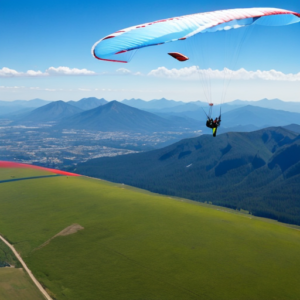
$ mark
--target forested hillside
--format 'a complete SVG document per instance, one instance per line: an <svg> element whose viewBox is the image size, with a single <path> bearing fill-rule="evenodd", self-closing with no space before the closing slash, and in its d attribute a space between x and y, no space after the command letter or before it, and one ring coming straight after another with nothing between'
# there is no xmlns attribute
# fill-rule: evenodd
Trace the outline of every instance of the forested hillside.
<svg viewBox="0 0 300 300"><path fill-rule="evenodd" d="M75 171L82 174L121 183L125 183L159 193L183 197L203 202L207 202L232 208L247 210L254 215L267 217L290 223L300 224L300 137L296 133L280 128L270 128L248 133L228 133L220 135L214 138L210 135L204 135L196 138L183 140L168 147L154 151L111 158L103 158L92 160L77 166Z"/></svg>

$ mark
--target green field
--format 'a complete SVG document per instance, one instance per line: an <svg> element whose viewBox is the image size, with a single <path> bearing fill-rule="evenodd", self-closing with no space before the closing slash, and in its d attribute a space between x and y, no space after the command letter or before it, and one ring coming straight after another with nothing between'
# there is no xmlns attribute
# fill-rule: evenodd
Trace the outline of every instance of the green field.
<svg viewBox="0 0 300 300"><path fill-rule="evenodd" d="M40 176L55 175L54 173L45 171L45 170L32 169L24 168L1 168L0 171L0 181L5 180L7 180L21 178L33 177Z"/></svg>
<svg viewBox="0 0 300 300"><path fill-rule="evenodd" d="M35 275L56 299L88 300L103 299L123 299L138 300L157 299L166 300L170 299L263 300L271 300L300 299L300 231L278 223L253 217L249 215L225 211L221 208L166 197L125 186L89 178L60 176L56 177L0 183L0 233L13 243ZM72 235L56 237L42 248L37 248L64 228L75 223L79 224L85 228Z"/></svg>
<svg viewBox="0 0 300 300"><path fill-rule="evenodd" d="M39 300L44 299L40 292L32 282L28 275L24 271L22 268L20 268L21 265L16 258L12 252L6 244L0 240L0 300ZM18 268L5 267L1 267L3 263L7 263Z"/></svg>
<svg viewBox="0 0 300 300"><path fill-rule="evenodd" d="M0 267L5 266L3 265L8 264L11 266L21 267L21 265L12 252L8 246L1 240L0 241Z"/></svg>
<svg viewBox="0 0 300 300"><path fill-rule="evenodd" d="M19 268L20 269L10 268L0 268L0 299L3 300L44 300L44 298L36 287L31 281L29 277L25 273L23 269Z"/></svg>

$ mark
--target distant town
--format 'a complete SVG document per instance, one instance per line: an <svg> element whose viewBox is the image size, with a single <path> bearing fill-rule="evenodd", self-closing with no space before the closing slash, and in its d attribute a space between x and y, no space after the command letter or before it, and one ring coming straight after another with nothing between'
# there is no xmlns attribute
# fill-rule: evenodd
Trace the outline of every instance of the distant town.
<svg viewBox="0 0 300 300"><path fill-rule="evenodd" d="M190 136L196 136L196 133L185 134L178 132L163 132L148 134L121 132L108 132L81 130L51 130L51 125L47 124L40 124L40 126L8 126L7 121L0 122L0 160L14 161L54 168L66 168L94 158L129 154L158 148L162 145L167 145L179 140L183 137Z"/></svg>

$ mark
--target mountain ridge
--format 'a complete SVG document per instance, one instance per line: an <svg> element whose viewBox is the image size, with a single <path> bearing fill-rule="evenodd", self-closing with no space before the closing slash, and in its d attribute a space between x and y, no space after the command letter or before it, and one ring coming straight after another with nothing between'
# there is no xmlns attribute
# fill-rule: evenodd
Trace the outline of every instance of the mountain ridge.
<svg viewBox="0 0 300 300"><path fill-rule="evenodd" d="M237 209L245 209L258 216L263 216L300 225L300 135L280 127L269 128L247 133L224 133L214 138L208 135L183 140L165 148L147 152L112 158L104 158L92 160L77 166L75 171L82 174L107 180L131 185L159 193L187 198L203 202L209 201L214 204ZM293 193L288 192L292 189Z"/></svg>
<svg viewBox="0 0 300 300"><path fill-rule="evenodd" d="M61 100L57 101L55 101L35 109L19 119L12 123L12 125L18 124L29 123L52 122L58 121L64 118L66 118L72 115L82 112L82 110L81 109L71 105Z"/></svg>
<svg viewBox="0 0 300 300"><path fill-rule="evenodd" d="M64 120L57 125L58 127L63 128L84 129L106 131L119 131L142 132L169 131L167 130L178 130L182 124L179 126L170 120L160 117L148 112L131 107L117 101L111 101L106 104L84 112ZM195 122L193 125L198 126Z"/></svg>
<svg viewBox="0 0 300 300"><path fill-rule="evenodd" d="M109 102L104 99L104 98L99 99L95 97L90 97L86 98L83 98L78 101L73 101L73 100L66 102L83 110L87 110L92 109L105 104Z"/></svg>

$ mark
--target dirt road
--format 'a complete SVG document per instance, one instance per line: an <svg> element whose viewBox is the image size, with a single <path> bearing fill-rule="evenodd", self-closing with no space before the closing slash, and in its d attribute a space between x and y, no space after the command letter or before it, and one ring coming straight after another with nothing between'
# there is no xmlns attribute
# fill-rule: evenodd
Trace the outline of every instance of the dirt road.
<svg viewBox="0 0 300 300"><path fill-rule="evenodd" d="M44 295L45 299L49 300L53 300L48 294L45 290L37 280L32 273L25 263L21 257L12 245L7 241L0 235L0 239L9 247L20 262L22 265L24 269L28 274L34 283L41 292Z"/></svg>

